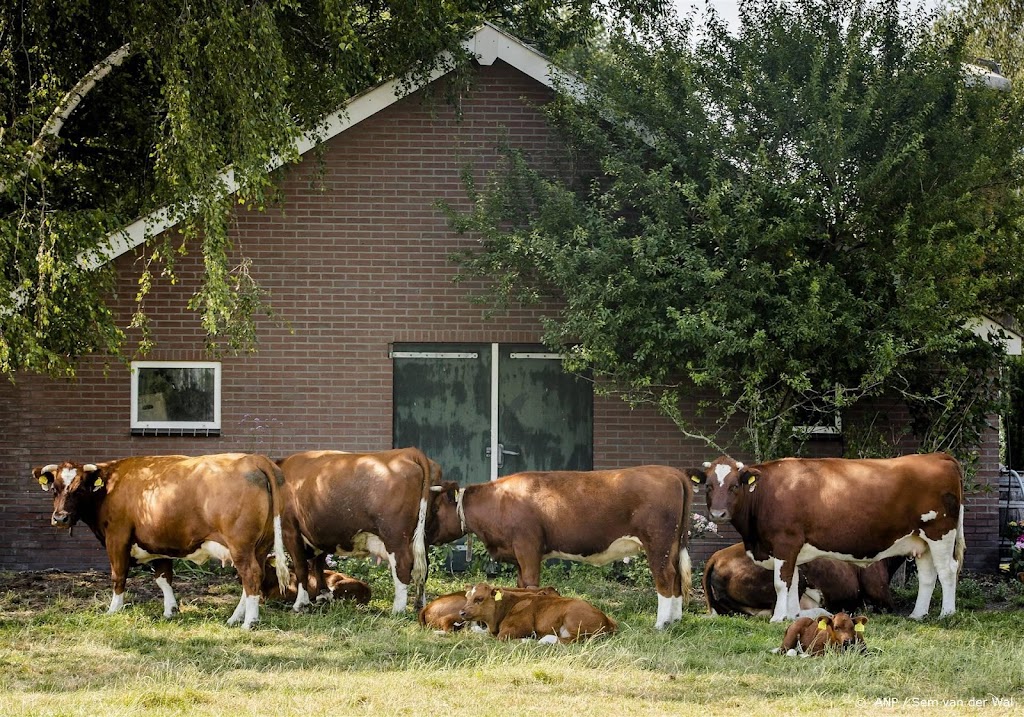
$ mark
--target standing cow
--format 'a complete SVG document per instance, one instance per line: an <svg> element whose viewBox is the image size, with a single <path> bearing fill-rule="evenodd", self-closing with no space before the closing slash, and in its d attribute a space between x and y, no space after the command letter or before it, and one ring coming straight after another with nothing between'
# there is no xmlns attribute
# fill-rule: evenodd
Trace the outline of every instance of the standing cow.
<svg viewBox="0 0 1024 717"><path fill-rule="evenodd" d="M347 556L372 556L389 563L395 587L393 612L403 612L407 607L409 586L414 585L417 608L425 603L424 587L427 571L425 528L433 473L437 473L436 465L415 447L372 453L349 453L325 450L297 453L278 462L285 475L286 510L283 524L285 544L294 561L298 592L293 608L297 611L311 602L307 587L307 546L314 559L314 582L317 594L327 589L323 573L326 557L332 553Z"/></svg>
<svg viewBox="0 0 1024 717"><path fill-rule="evenodd" d="M126 576L131 564L152 562L164 599L164 617L170 617L178 607L172 589L174 557L202 564L211 557L235 565L243 588L241 601L228 622L249 629L257 620L265 557L273 549L283 590L289 579L282 535L282 472L264 455L225 454L196 457L176 456L134 457L97 464L61 463L33 469L33 474L43 489L53 491L52 526L71 529L79 520L87 524L107 550L114 592L108 613L116 613L123 607Z"/></svg>
<svg viewBox="0 0 1024 717"><path fill-rule="evenodd" d="M681 618L685 599L690 591L690 558L686 547L692 502L692 488L684 473L671 467L650 465L623 469L584 472L568 471L526 472L506 476L489 483L460 488L450 481L434 489L438 492L428 541L432 544L448 542L471 532L481 539L493 559L517 564L519 588L538 587L542 560L552 557L601 565L644 552L648 558L658 597L658 610L655 627L661 629Z"/></svg>
<svg viewBox="0 0 1024 717"><path fill-rule="evenodd" d="M712 520L729 520L742 537L746 551L760 566L774 570L776 601L772 622L795 617L799 609L798 565L822 556L865 565L895 555L913 556L917 562L920 589L911 618L920 619L926 616L937 577L942 587L941 617L955 613L955 587L964 552L962 469L956 460L945 453L934 453L889 459L782 459L750 467L724 456L689 472L694 483L706 484L706 500Z"/></svg>

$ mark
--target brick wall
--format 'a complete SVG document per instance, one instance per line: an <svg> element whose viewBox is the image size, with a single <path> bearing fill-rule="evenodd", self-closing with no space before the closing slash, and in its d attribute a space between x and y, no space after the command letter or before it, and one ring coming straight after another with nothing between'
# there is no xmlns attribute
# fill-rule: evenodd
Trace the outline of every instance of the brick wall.
<svg viewBox="0 0 1024 717"><path fill-rule="evenodd" d="M50 500L30 478L30 467L69 458L96 462L130 455L256 451L275 457L306 449L380 450L392 446L390 342L537 342L540 318L556 308L519 308L488 318L465 297L479 287L452 284L456 269L449 256L473 243L452 233L435 203L439 198L461 207L468 203L459 175L470 164L479 179L497 160L496 148L505 140L556 167L561 155L536 106L548 98L547 90L505 65L482 68L474 88L461 98L461 122L447 105L414 95L332 139L323 154L281 171L284 203L261 212L240 209L232 230L238 249L253 260L252 274L269 292L276 317L259 321L259 353L222 359L222 435L209 438L131 436L129 429L130 388L128 367L117 360L86 357L74 381L19 376L16 384L0 383L0 543L0 569L106 568L105 554L84 525L70 536L49 527ZM648 409L632 409L616 398L597 396L594 405L595 468L661 462L686 469L714 457L698 442L684 440L671 422ZM194 255L179 260L177 287L159 279L146 302L158 348L145 358L160 360L206 360L202 330L186 304L201 275L201 261ZM127 324L137 286L140 252L119 257L116 303ZM692 552L697 562L737 539L725 525L721 538L696 540ZM971 515L982 519L972 527L976 541L984 541L994 503L986 500L971 501ZM978 567L986 567L987 551L972 551ZM697 495L694 506L703 513L703 494Z"/></svg>

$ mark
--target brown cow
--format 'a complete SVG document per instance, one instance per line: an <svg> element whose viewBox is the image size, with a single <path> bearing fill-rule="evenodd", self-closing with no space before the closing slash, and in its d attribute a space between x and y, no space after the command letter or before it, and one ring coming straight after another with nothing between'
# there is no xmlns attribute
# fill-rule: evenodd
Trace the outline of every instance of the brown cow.
<svg viewBox="0 0 1024 717"><path fill-rule="evenodd" d="M370 601L371 593L369 585L363 581L336 571L325 570L324 575L328 598L334 600L351 600L359 604L366 604ZM289 581L286 592L282 593L276 578L266 571L262 587L262 595L265 600L283 600L294 601L297 596L297 580L294 572L289 571ZM307 589L315 593L315 578L310 574L307 578Z"/></svg>
<svg viewBox="0 0 1024 717"><path fill-rule="evenodd" d="M425 530L433 463L417 448L404 448L374 453L349 453L323 450L297 453L278 462L285 475L286 508L283 523L285 545L293 556L307 556L307 546L314 554L314 575L317 594L326 589L323 571L327 555L332 553L348 556L372 556L389 564L395 587L393 612L403 612L407 607L409 585L414 585L417 608L424 604L424 587L427 571ZM293 561L299 587L293 608L297 611L311 602L306 588L309 572L306 560L298 557Z"/></svg>
<svg viewBox="0 0 1024 717"><path fill-rule="evenodd" d="M820 606L834 612L852 610L869 603L882 610L894 611L894 604L889 585L892 571L902 564L903 557L886 559L865 567L826 558L814 559L800 567L800 607L805 610ZM705 564L702 580L708 611L713 614L745 614L759 616L771 616L776 600L772 572L755 564L746 553L742 542L713 553Z"/></svg>
<svg viewBox="0 0 1024 717"><path fill-rule="evenodd" d="M502 588L480 583L467 590L465 603L460 615L464 620L485 623L491 634L502 640L536 638L545 643L565 643L616 632L617 622L589 603L579 599L545 595L534 595L522 592L511 593Z"/></svg>
<svg viewBox="0 0 1024 717"><path fill-rule="evenodd" d="M97 464L61 463L33 469L33 475L45 490L53 490L52 526L71 529L79 520L87 524L107 550L114 592L108 613L116 613L123 607L126 576L131 564L152 562L164 597L164 617L170 617L178 607L172 589L174 557L202 564L211 557L234 565L243 587L241 600L228 622L248 629L257 621L265 558L272 547L278 566L287 566L282 535L282 472L267 458L259 455L225 454L196 457L177 456L133 457ZM287 585L287 570L278 569L278 581Z"/></svg>
<svg viewBox="0 0 1024 717"><path fill-rule="evenodd" d="M693 491L683 472L667 466L650 465L623 469L584 472L566 471L528 472L506 476L490 483L470 485L464 489L449 481L434 489L438 491L428 538L431 544L449 542L471 531L483 541L493 559L517 564L519 588L539 585L541 564L545 558L558 558L600 565L644 552L648 558L658 597L658 611L655 627L660 629L680 619L690 588L690 562L687 545Z"/></svg>
<svg viewBox="0 0 1024 717"><path fill-rule="evenodd" d="M827 651L841 651L851 649L865 651L866 645L863 636L868 618L864 616L853 618L842 612L831 617L825 616L817 618L803 617L799 618L789 625L783 639L781 648L776 648L771 652L792 657L799 655L806 657L822 655Z"/></svg>
<svg viewBox="0 0 1024 717"><path fill-rule="evenodd" d="M460 613L465 605L467 589L438 597L429 603L419 611L418 620L420 625L444 632L452 632L462 630L468 621L463 618ZM519 593L537 595L550 595L557 596L561 594L553 587L544 587L540 588L502 588L506 593L513 594Z"/></svg>
<svg viewBox="0 0 1024 717"><path fill-rule="evenodd" d="M958 462L946 453L935 453L888 459L784 459L748 467L725 456L689 473L695 482L705 484L708 509L712 520L729 520L743 538L745 549L759 565L773 569L776 601L772 622L794 617L799 609L798 565L823 556L864 565L892 556L907 555L917 559L919 594L911 618L920 619L926 615L937 577L942 586L941 617L954 613L957 575L964 555L962 471Z"/></svg>

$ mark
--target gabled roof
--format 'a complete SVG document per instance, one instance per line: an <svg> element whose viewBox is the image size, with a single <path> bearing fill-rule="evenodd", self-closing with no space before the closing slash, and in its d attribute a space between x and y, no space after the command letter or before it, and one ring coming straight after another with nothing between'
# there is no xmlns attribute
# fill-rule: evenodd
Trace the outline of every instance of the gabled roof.
<svg viewBox="0 0 1024 717"><path fill-rule="evenodd" d="M410 94L453 71L455 64L451 56L442 57L437 67L428 76L412 81L408 78L396 78L353 97L339 110L325 119L318 127L304 134L295 144L300 156L389 107ZM573 75L557 67L542 53L489 23L484 23L462 46L474 56L479 64L489 66L499 59L542 84L553 89L558 85L563 88L576 86L577 80ZM85 268L98 268L140 245L150 238L176 226L181 220L180 214L172 217L172 211L165 207L139 219L109 236L107 245L79 258ZM220 176L226 195L238 189L233 170L228 168ZM268 172L281 167L285 160L276 157L267 166Z"/></svg>

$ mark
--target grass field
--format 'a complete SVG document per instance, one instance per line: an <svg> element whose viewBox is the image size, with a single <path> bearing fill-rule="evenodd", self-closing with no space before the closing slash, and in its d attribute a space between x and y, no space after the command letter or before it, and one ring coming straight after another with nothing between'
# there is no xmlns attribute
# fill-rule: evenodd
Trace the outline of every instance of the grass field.
<svg viewBox="0 0 1024 717"><path fill-rule="evenodd" d="M129 578L129 605L117 616L104 615L110 595L107 577L99 574L0 574L0 715L333 715L610 715L1024 714L1024 586L994 579L962 579L959 613L951 618L917 623L900 616L869 614L867 655L844 654L812 659L785 658L768 653L780 642L784 627L759 619L704 616L702 603L695 598L682 622L663 632L653 630L656 600L641 571L611 572L580 565L545 568L545 580L566 594L587 598L618 619L620 631L613 636L571 646L500 642L481 634L438 635L420 628L411 609L404 615L389 615L392 591L386 570L350 560L341 569L370 581L375 597L368 606L337 603L296 616L279 603L263 607L260 626L250 633L224 625L240 594L232 574L192 572L175 581L182 612L171 620L161 619L162 606L151 576L140 571ZM431 597L485 578L481 573L446 575L434 570L427 587ZM912 587L899 595L904 615L910 611ZM493 582L513 583L504 573Z"/></svg>

